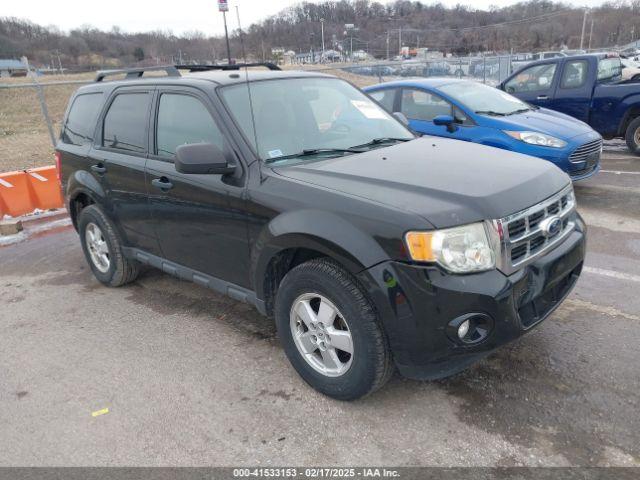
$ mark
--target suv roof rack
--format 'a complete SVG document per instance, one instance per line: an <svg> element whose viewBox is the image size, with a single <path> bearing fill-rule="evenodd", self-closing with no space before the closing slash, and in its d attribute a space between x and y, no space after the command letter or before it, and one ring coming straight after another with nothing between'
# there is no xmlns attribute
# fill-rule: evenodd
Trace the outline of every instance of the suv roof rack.
<svg viewBox="0 0 640 480"><path fill-rule="evenodd" d="M177 68L172 65L167 65L165 66L158 66L134 68L126 69L104 70L98 72L95 78L95 82L101 82L107 77L125 73L125 79L130 79L141 78L144 73L152 71L163 71L170 77L180 77L181 75Z"/></svg>
<svg viewBox="0 0 640 480"><path fill-rule="evenodd" d="M234 70L239 70L240 68L253 67L264 67L275 72L281 70L277 65L269 62L256 62L254 63L242 63L218 65L208 65L204 64L188 65L175 65L175 68L189 71L190 72L198 72L214 70L221 70L225 71Z"/></svg>

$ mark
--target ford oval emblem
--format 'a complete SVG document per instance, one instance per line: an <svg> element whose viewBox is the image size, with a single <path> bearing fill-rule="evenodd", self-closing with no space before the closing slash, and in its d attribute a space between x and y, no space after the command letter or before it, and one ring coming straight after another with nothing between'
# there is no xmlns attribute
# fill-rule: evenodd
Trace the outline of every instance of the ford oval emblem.
<svg viewBox="0 0 640 480"><path fill-rule="evenodd" d="M545 219L540 223L540 227L543 235L546 237L552 237L559 233L562 228L562 219L558 216L552 216Z"/></svg>

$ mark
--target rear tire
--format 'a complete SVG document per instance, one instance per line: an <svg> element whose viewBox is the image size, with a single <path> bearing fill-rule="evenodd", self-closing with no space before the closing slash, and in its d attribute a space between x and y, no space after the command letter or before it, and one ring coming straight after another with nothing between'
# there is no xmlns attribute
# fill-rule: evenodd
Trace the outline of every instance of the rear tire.
<svg viewBox="0 0 640 480"><path fill-rule="evenodd" d="M637 117L629 123L626 130L625 137L626 142L629 149L633 154L640 156L640 117Z"/></svg>
<svg viewBox="0 0 640 480"><path fill-rule="evenodd" d="M102 283L111 287L118 287L134 281L139 273L139 263L124 256L122 249L123 243L113 224L98 205L90 205L83 209L78 218L78 229L83 250L87 261L95 277Z"/></svg>
<svg viewBox="0 0 640 480"><path fill-rule="evenodd" d="M323 258L312 260L297 266L286 274L278 289L275 305L275 314L277 329L286 354L298 374L311 386L323 394L339 400L353 400L367 395L382 387L393 374L394 368L387 340L374 308L355 279L339 265L330 259Z"/></svg>

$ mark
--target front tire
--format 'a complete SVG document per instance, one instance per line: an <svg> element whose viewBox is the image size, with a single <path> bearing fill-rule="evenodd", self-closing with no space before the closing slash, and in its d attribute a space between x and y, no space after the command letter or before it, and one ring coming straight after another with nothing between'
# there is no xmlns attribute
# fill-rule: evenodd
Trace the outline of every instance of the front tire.
<svg viewBox="0 0 640 480"><path fill-rule="evenodd" d="M122 250L123 243L113 224L98 205L90 205L82 210L78 219L78 229L83 250L87 261L95 277L103 284L113 287L118 287L134 281L139 273L139 263L134 260L125 257Z"/></svg>
<svg viewBox="0 0 640 480"><path fill-rule="evenodd" d="M309 261L294 268L283 279L278 289L275 305L275 313L277 329L287 357L300 376L311 386L322 393L339 400L353 400L367 395L382 387L393 373L393 364L387 341L374 308L355 279L334 261L322 258Z"/></svg>
<svg viewBox="0 0 640 480"><path fill-rule="evenodd" d="M631 152L636 155L640 156L640 116L631 121L627 128L625 135L625 139L628 147Z"/></svg>

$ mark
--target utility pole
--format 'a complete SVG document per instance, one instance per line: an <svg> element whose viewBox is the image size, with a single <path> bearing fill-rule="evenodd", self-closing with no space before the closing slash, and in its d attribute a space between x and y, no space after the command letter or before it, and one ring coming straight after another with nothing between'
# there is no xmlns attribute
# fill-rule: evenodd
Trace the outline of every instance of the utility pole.
<svg viewBox="0 0 640 480"><path fill-rule="evenodd" d="M588 50L591 50L592 44L592 39L594 24L594 20L592 16L591 21L589 37Z"/></svg>
<svg viewBox="0 0 640 480"><path fill-rule="evenodd" d="M248 63L247 62L244 45L243 34L243 33L241 25L239 11L239 7L236 5L235 7L236 11L238 26L240 37L241 49L244 63Z"/></svg>
<svg viewBox="0 0 640 480"><path fill-rule="evenodd" d="M390 34L389 30L387 30L386 45L386 58L388 62L390 58L389 53Z"/></svg>
<svg viewBox="0 0 640 480"><path fill-rule="evenodd" d="M585 32L587 15L588 14L588 10L586 7L584 10L582 27L580 43L580 50L582 50L583 49Z"/></svg>
<svg viewBox="0 0 640 480"><path fill-rule="evenodd" d="M401 54L402 48L402 28L400 25L399 30L399 46L398 53Z"/></svg>
<svg viewBox="0 0 640 480"><path fill-rule="evenodd" d="M225 34L227 53L228 64L232 63L231 53L228 32L226 17L226 13L228 10L228 0L218 0L218 4L219 10L223 14L223 18Z"/></svg>
<svg viewBox="0 0 640 480"><path fill-rule="evenodd" d="M324 28L324 18L320 18L321 26L321 46L322 50L321 59L321 63L325 62L324 61L325 53L325 47Z"/></svg>

